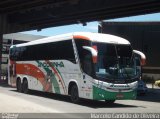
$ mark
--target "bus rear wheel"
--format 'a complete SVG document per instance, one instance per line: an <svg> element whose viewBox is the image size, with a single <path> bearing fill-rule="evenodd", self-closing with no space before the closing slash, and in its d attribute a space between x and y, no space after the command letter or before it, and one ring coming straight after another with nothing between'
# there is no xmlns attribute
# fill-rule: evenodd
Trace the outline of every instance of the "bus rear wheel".
<svg viewBox="0 0 160 119"><path fill-rule="evenodd" d="M73 85L71 88L71 94L70 92L71 101L74 103L78 103L80 99L79 96L78 89L77 85Z"/></svg>
<svg viewBox="0 0 160 119"><path fill-rule="evenodd" d="M22 86L21 81L18 77L16 84L17 90L18 92L22 92Z"/></svg>
<svg viewBox="0 0 160 119"><path fill-rule="evenodd" d="M28 92L28 83L27 79L24 79L23 84L23 88L22 86L23 90L23 93L27 94Z"/></svg>

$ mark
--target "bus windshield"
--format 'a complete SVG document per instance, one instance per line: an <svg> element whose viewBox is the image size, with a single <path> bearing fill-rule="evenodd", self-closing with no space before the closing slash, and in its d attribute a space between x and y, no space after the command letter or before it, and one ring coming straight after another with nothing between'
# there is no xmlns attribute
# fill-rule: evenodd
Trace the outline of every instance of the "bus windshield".
<svg viewBox="0 0 160 119"><path fill-rule="evenodd" d="M95 66L96 76L100 78L108 79L112 80L125 79L130 79L135 77L137 73L136 72L136 68L133 57L132 56L132 49L130 45L111 44L98 43L94 43L94 46L96 46L98 51L98 60Z"/></svg>

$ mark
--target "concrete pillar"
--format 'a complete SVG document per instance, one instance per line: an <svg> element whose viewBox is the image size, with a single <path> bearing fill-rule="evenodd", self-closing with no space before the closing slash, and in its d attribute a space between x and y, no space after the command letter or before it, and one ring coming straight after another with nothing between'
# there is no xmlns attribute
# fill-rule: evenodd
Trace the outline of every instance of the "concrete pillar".
<svg viewBox="0 0 160 119"><path fill-rule="evenodd" d="M4 34L0 33L0 80L2 83L1 79L2 69L1 71L2 58L2 49L3 39L3 35Z"/></svg>
<svg viewBox="0 0 160 119"><path fill-rule="evenodd" d="M4 24L4 19L3 15L0 15L0 82L2 82L1 78L2 70L1 71L2 67L1 69L2 59L2 51L3 37L3 29L5 28L3 22Z"/></svg>

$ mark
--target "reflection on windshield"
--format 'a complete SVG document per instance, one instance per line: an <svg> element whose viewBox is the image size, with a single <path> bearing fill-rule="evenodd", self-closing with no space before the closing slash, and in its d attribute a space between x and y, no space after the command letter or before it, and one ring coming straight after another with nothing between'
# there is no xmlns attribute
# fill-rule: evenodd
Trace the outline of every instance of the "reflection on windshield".
<svg viewBox="0 0 160 119"><path fill-rule="evenodd" d="M105 78L110 79L124 79L128 78L128 79L132 78L136 76L136 68L134 64L134 59L132 57L132 49L130 45L126 45L108 44L97 43L93 45L95 45L97 46L98 54L98 61L95 67L97 77Z"/></svg>

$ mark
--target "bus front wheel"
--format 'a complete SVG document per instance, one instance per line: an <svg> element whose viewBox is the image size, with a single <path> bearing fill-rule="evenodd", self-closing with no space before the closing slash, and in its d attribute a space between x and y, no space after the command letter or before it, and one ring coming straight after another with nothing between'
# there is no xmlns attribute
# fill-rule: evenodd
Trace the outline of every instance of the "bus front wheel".
<svg viewBox="0 0 160 119"><path fill-rule="evenodd" d="M77 85L73 85L71 88L71 94L70 92L71 101L74 103L78 103L80 99L79 96L78 89Z"/></svg>

